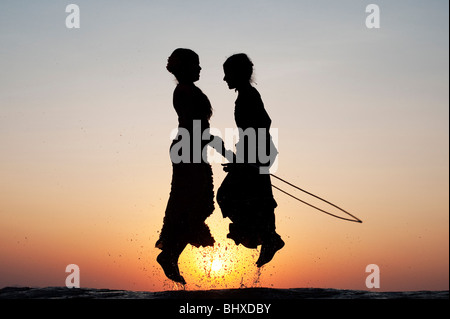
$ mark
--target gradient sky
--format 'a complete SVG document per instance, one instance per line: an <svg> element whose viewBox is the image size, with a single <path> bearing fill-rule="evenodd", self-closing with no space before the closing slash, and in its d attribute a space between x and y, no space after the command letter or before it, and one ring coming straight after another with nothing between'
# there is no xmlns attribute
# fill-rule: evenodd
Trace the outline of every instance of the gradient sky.
<svg viewBox="0 0 450 319"><path fill-rule="evenodd" d="M171 165L168 153L170 131L178 124L172 105L173 76L165 70L167 58L176 47L188 47L198 52L203 70L198 85L209 97L215 111L210 124L222 131L234 127L233 109L236 93L229 90L223 80L222 64L229 55L245 51L255 63L255 79L274 127L278 129L279 165L276 174L347 209L365 222L361 224L344 222L319 213L274 190L277 202L277 228L287 245L259 274L254 265L259 253L232 245L226 237L228 221L222 219L219 206L208 221L219 246L213 252L188 247L181 257L180 268L188 282L187 290L260 285L279 288L310 287L365 289L366 265L377 264L380 268L382 290L447 290L449 286L449 26L449 1L440 0L362 1L358 0L196 1L74 1L81 9L81 29L66 29L66 2L5 0L0 2L0 286L64 286L66 264L79 264L82 287L157 291L174 288L156 264L156 242L170 191ZM377 3L381 10L381 29L368 29L365 25L367 4ZM219 253L228 267L227 273L211 273L211 259ZM212 164L216 189L225 176L219 164Z"/></svg>

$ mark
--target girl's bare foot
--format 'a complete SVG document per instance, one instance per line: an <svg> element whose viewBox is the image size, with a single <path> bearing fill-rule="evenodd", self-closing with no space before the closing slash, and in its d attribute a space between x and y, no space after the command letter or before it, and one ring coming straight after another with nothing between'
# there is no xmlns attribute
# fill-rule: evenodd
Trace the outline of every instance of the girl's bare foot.
<svg viewBox="0 0 450 319"><path fill-rule="evenodd" d="M278 236L277 235L274 239L268 242L263 244L261 250L259 258L256 263L257 267L261 267L266 264L272 260L276 252L284 247L285 244L283 240Z"/></svg>
<svg viewBox="0 0 450 319"><path fill-rule="evenodd" d="M157 262L160 264L163 269L166 276L170 279L176 282L180 283L184 285L187 283L181 275L178 267L177 260L173 258L167 253L164 252L164 251L159 254L157 258Z"/></svg>

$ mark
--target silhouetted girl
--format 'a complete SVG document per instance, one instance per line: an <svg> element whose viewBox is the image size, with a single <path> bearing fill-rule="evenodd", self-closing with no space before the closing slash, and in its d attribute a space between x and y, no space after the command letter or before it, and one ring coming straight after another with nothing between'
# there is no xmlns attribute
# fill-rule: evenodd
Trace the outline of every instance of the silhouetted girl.
<svg viewBox="0 0 450 319"><path fill-rule="evenodd" d="M251 80L253 72L253 64L246 54L236 54L227 59L224 65L225 80L230 89L234 89L239 93L235 105L235 122L240 131L239 141L236 146L236 157L245 163L241 164L227 164L224 169L229 172L218 191L217 199L224 217L228 217L232 222L229 226L229 233L227 237L233 239L237 245L242 244L248 248L256 248L261 245L261 252L256 266L260 267L272 260L274 254L284 246L284 242L275 230L275 217L274 210L277 205L272 193L270 174L261 174L260 167L270 166L276 153L269 131L271 124L271 120L265 109L259 93L251 84ZM267 155L271 152L272 161L263 161L259 153L263 146ZM256 139L251 137L252 129L256 134Z"/></svg>
<svg viewBox="0 0 450 319"><path fill-rule="evenodd" d="M174 281L185 284L185 279L181 276L178 266L178 258L188 243L196 247L205 246L213 246L215 242L205 221L212 213L214 209L214 201L213 180L211 167L204 157L199 154L210 141L195 140L194 130L204 131L209 128L209 120L212 114L212 108L207 96L193 83L199 80L200 73L199 56L190 49L176 49L168 59L167 70L175 76L178 82L173 95L173 105L178 115L179 133L170 148L170 153L173 164L173 172L170 196L165 213L164 222L159 239L155 246L163 251L157 256L157 261L162 267L167 277ZM177 143L187 143L188 148L177 147ZM181 131L190 133L181 135ZM185 158L180 163L179 158ZM193 146L197 143L200 148Z"/></svg>

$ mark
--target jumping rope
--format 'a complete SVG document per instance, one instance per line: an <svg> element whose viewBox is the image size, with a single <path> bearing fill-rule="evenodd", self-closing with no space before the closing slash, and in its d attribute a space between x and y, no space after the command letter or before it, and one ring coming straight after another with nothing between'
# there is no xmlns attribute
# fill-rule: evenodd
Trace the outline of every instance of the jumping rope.
<svg viewBox="0 0 450 319"><path fill-rule="evenodd" d="M272 187L289 196L319 211L336 218L351 222L362 223L362 220L351 214L345 210L330 202L301 188L277 176L273 174L269 174L273 177L281 181L290 186L307 194L322 201L323 202L336 208L352 218L347 218L336 215L315 206L307 202L302 200L282 189L272 184Z"/></svg>
<svg viewBox="0 0 450 319"><path fill-rule="evenodd" d="M362 220L355 216L338 206L318 196L299 187L271 173L269 175L288 185L323 202L339 210L352 218L348 218L333 214L325 210L311 204L303 200L302 200L286 191L272 184L272 187L285 194L295 199L300 202L309 206L321 212L333 217L346 221L358 223L362 223ZM259 168L258 166L253 164L247 163L249 165L255 168ZM230 151L233 155L233 160L237 159L234 154Z"/></svg>

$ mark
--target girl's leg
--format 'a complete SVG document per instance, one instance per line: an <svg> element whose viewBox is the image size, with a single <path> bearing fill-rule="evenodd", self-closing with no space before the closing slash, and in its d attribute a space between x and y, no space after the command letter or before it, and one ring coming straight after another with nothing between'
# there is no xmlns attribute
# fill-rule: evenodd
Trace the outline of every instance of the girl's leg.
<svg viewBox="0 0 450 319"><path fill-rule="evenodd" d="M275 228L275 219L274 208L266 212L265 220L267 221L266 229L265 229L263 237L260 255L256 263L259 268L272 260L276 252L284 247L285 243L281 238L280 235L276 233Z"/></svg>
<svg viewBox="0 0 450 319"><path fill-rule="evenodd" d="M178 265L178 261L179 257L186 246L186 243L177 243L164 248L162 252L157 256L157 261L163 269L166 276L170 279L181 284L185 285L186 283L183 277L181 276Z"/></svg>

